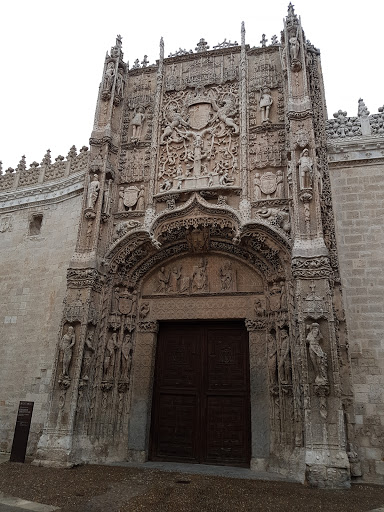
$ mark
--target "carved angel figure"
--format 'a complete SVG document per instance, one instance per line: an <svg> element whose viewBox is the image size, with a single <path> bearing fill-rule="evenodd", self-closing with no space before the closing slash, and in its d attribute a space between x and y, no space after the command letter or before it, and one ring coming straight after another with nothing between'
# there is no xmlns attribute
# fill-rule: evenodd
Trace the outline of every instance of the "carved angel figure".
<svg viewBox="0 0 384 512"><path fill-rule="evenodd" d="M95 348L93 346L93 332L87 334L87 336L85 340L83 361L82 376L83 380L89 380L89 373L90 365L93 353L95 352Z"/></svg>
<svg viewBox="0 0 384 512"><path fill-rule="evenodd" d="M60 347L63 354L62 363L62 373L64 377L69 377L69 369L72 357L73 347L75 344L76 339L75 337L74 328L71 326L69 326L67 332L62 338Z"/></svg>
<svg viewBox="0 0 384 512"><path fill-rule="evenodd" d="M320 344L323 339L323 337L320 331L320 328L318 323L315 322L310 325L308 334L306 339L308 345L309 355L314 369L315 375L315 384L320 385L324 385L328 384L328 379L327 372L328 368L327 359L327 355L321 348Z"/></svg>

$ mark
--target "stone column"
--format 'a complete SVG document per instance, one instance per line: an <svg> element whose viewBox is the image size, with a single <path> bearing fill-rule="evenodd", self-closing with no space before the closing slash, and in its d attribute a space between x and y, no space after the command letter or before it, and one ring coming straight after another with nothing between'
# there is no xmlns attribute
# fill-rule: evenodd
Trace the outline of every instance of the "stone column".
<svg viewBox="0 0 384 512"><path fill-rule="evenodd" d="M265 322L261 321L247 320L245 322L249 335L250 378L251 422L251 469L257 471L264 471L266 468L266 460L269 455L269 448L270 444L269 433L270 429L269 414L268 371L266 344L266 333Z"/></svg>
<svg viewBox="0 0 384 512"><path fill-rule="evenodd" d="M132 390L131 407L129 419L128 446L128 452L127 457L128 461L143 462L148 459L149 435L150 430L152 397L157 335L158 329L158 322L154 321L149 321L145 322L139 322L136 341L136 346L134 352L132 370L133 374L132 383Z"/></svg>

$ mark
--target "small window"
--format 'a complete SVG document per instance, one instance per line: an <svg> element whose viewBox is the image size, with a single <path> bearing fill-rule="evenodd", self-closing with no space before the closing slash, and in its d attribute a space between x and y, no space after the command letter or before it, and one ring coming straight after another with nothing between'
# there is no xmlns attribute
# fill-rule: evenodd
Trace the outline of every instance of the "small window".
<svg viewBox="0 0 384 512"><path fill-rule="evenodd" d="M33 214L30 220L29 227L29 235L32 236L38 235L40 234L43 217L43 215L41 214Z"/></svg>

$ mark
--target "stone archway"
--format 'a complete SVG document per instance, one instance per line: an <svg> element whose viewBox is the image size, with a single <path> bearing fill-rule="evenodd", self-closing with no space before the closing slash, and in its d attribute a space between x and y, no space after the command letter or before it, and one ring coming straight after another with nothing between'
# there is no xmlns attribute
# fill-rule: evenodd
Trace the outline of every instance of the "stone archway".
<svg viewBox="0 0 384 512"><path fill-rule="evenodd" d="M251 467L258 468L263 467L270 453L272 439L280 442L283 438L292 446L294 436L293 432L281 434L276 417L276 405L270 401L276 401L276 396L280 397L279 382L272 382L274 374L278 374L278 356L274 355L275 369L268 362L268 341L271 337L268 327L275 332L274 344L280 343L280 333L284 327L289 333L289 320L285 281L268 282L268 272L262 273L256 266L249 253L233 245L220 241L221 252L212 250L202 253L185 252L162 261L144 276L138 289L140 297L139 311L144 312L138 326L132 364L131 403L129 426L129 446L128 459L138 461L148 460L154 368L159 322L180 321L202 321L234 320L241 321L248 331L249 343L249 362L251 417ZM287 402L285 395L289 396L289 404L284 408L293 412L292 377L281 392L283 403ZM259 266L264 267L260 256ZM272 387L274 395L270 395Z"/></svg>

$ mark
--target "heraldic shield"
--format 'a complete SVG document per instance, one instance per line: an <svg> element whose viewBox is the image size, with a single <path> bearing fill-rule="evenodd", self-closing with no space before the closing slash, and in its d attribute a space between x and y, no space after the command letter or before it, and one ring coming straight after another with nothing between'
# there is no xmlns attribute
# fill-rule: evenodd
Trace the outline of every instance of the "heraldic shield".
<svg viewBox="0 0 384 512"><path fill-rule="evenodd" d="M126 187L124 191L124 195L123 199L124 205L130 209L134 206L136 205L138 198L139 190L137 187L133 186L131 187Z"/></svg>
<svg viewBox="0 0 384 512"><path fill-rule="evenodd" d="M134 308L136 301L136 296L135 294L131 294L128 292L124 292L120 294L119 299L119 312L125 315L133 315L134 313Z"/></svg>

